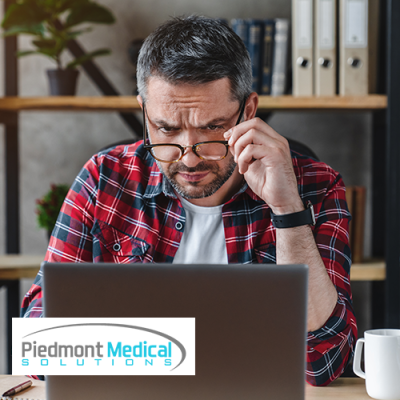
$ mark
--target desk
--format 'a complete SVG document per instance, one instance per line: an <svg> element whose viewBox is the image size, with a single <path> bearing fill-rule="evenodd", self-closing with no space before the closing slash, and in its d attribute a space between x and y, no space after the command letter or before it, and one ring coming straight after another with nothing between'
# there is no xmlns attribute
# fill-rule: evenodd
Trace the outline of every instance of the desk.
<svg viewBox="0 0 400 400"><path fill-rule="evenodd" d="M2 255L0 258L0 287L5 287L7 291L7 309L6 313L7 335L7 358L8 372L11 373L11 348L12 326L11 322L13 317L19 317L20 311L20 301L19 280L23 278L29 278L34 279L44 258L42 255L36 256L14 255Z"/></svg>
<svg viewBox="0 0 400 400"><path fill-rule="evenodd" d="M359 378L339 378L338 380L326 387L313 387L307 384L306 385L306 391L305 400L324 400L328 399L343 400L371 400L371 398L367 395L365 387L365 381ZM43 381L33 380L33 385L28 389L22 392L18 397L18 395L14 396L20 398L38 399L45 400L45 385ZM5 388L4 384L13 380L17 383L20 383L17 377L4 375L0 375L0 396L9 387ZM19 379L26 379L28 378L22 377Z"/></svg>
<svg viewBox="0 0 400 400"><path fill-rule="evenodd" d="M358 378L340 378L326 387L313 387L307 384L306 385L306 391L305 400L324 400L328 399L343 400L371 400L366 391L365 384L365 380Z"/></svg>

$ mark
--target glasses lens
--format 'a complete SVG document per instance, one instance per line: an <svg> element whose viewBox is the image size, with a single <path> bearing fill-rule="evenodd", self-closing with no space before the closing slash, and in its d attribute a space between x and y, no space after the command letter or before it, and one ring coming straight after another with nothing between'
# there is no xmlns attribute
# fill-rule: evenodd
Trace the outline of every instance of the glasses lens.
<svg viewBox="0 0 400 400"><path fill-rule="evenodd" d="M227 150L226 146L222 143L218 143L213 142L209 143L206 143L196 146L196 153L203 159L212 161L219 160L223 159L226 155L227 154Z"/></svg>
<svg viewBox="0 0 400 400"><path fill-rule="evenodd" d="M161 161L170 162L178 160L181 156L181 149L175 146L163 145L161 146L157 146L153 147L151 151L154 157L159 160Z"/></svg>

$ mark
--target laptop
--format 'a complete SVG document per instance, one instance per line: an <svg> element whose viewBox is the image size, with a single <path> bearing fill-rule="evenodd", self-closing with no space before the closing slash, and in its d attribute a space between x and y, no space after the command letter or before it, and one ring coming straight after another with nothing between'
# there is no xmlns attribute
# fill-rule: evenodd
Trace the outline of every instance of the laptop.
<svg viewBox="0 0 400 400"><path fill-rule="evenodd" d="M46 400L107 400L124 398L146 400L200 400L247 399L304 400L305 376L307 286L308 267L304 265L279 265L263 264L231 265L119 264L85 264L49 263L43 265L44 283L44 317L191 317L196 319L196 376L46 376Z"/></svg>

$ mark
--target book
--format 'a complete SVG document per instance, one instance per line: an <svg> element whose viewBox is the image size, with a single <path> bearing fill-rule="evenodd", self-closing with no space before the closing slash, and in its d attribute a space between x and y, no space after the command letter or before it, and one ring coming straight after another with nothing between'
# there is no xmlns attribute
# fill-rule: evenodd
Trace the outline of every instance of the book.
<svg viewBox="0 0 400 400"><path fill-rule="evenodd" d="M248 49L248 44L249 24L248 20L244 19L241 19L237 18L238 19L232 19L231 22L231 27L236 34L241 38L247 49Z"/></svg>
<svg viewBox="0 0 400 400"><path fill-rule="evenodd" d="M286 86L288 59L289 20L285 19L267 19L263 20L253 19L232 19L231 24L232 28L235 32L243 41L249 53L252 65L252 75L253 77L252 90L260 94L277 96L284 94Z"/></svg>
<svg viewBox="0 0 400 400"><path fill-rule="evenodd" d="M252 74L253 78L252 85L252 90L255 92L260 93L261 83L261 56L262 52L263 32L263 20L248 19L249 26L248 29L248 49L252 65Z"/></svg>
<svg viewBox="0 0 400 400"><path fill-rule="evenodd" d="M353 263L360 263L363 261L364 243L365 216L366 198L366 188L362 186L348 186L346 189L346 198L349 210L352 215L352 220L350 223L349 231L350 239L350 246L352 253L352 259Z"/></svg>
<svg viewBox="0 0 400 400"><path fill-rule="evenodd" d="M261 94L266 95L271 95L272 62L273 58L274 40L275 24L275 20L271 19L266 19L268 20L264 20L263 48L262 55L262 69L261 67L262 75L261 90Z"/></svg>
<svg viewBox="0 0 400 400"><path fill-rule="evenodd" d="M289 28L289 20L285 19L275 19L274 45L273 46L272 71L271 84L271 96L279 96L285 93L288 62L288 50Z"/></svg>

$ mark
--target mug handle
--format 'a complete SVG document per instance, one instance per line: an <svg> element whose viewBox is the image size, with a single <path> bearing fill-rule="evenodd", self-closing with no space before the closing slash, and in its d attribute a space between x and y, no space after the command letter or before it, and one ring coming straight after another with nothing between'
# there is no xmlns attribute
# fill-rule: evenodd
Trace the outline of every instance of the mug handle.
<svg viewBox="0 0 400 400"><path fill-rule="evenodd" d="M365 372L361 370L361 359L362 349L365 342L365 338L360 338L356 343L354 359L353 364L353 370L355 374L364 379L366 379Z"/></svg>

